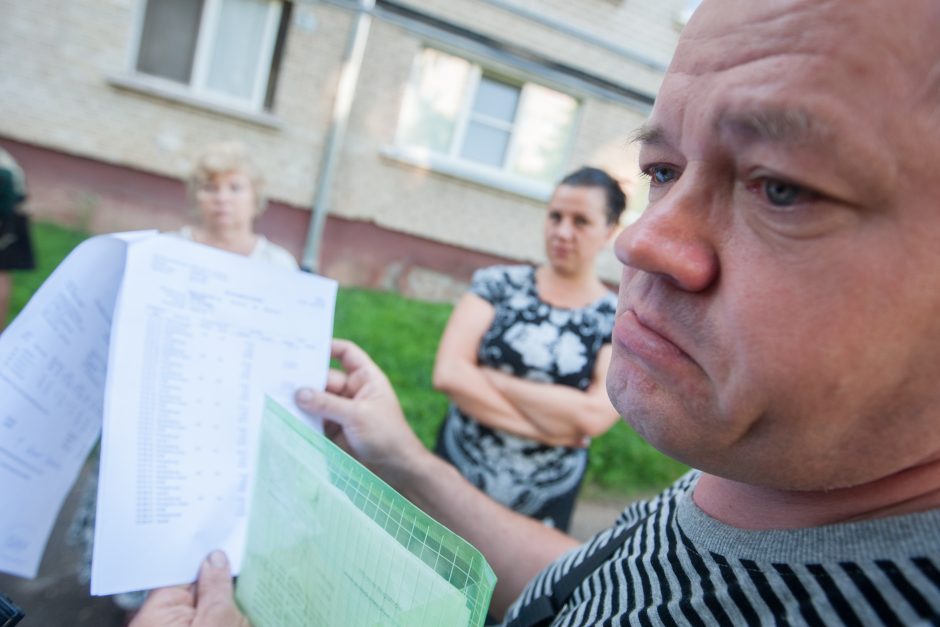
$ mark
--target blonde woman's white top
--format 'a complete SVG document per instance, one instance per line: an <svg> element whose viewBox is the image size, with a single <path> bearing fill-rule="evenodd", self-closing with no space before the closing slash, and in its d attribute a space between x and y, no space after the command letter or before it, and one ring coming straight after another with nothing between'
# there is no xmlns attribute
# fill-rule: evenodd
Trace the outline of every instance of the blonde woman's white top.
<svg viewBox="0 0 940 627"><path fill-rule="evenodd" d="M294 270L298 270L299 266L296 260L292 254L284 248L271 242L263 235L257 233L257 241L255 247L248 256L249 258L271 264L285 269ZM196 241L194 236L193 229L189 226L184 226L178 231L166 233L192 241Z"/></svg>

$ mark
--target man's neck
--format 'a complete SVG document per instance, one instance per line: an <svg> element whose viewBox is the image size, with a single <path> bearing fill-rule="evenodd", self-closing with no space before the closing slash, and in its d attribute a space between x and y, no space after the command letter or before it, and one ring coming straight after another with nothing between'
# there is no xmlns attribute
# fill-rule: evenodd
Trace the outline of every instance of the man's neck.
<svg viewBox="0 0 940 627"><path fill-rule="evenodd" d="M756 530L807 528L837 523L872 519L926 511L940 507L940 457L917 466L866 484L826 491L791 491L752 485L703 473L695 489L693 500L705 513L724 523L738 528Z"/></svg>

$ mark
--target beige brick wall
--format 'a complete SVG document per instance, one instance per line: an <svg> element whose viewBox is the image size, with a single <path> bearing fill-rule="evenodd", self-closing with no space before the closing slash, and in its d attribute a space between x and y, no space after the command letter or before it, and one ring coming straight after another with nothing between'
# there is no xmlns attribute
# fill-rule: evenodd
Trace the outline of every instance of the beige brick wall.
<svg viewBox="0 0 940 627"><path fill-rule="evenodd" d="M239 137L253 148L269 181L269 194L277 200L304 207L311 203L352 13L329 3L297 2L272 113L279 124L274 128L211 110L116 87L108 79L127 74L129 50L139 4L137 0L0 0L0 58L4 62L0 77L0 135L70 153L182 179L188 170L192 153L207 142L227 137ZM463 180L433 173L381 156L381 150L392 145L403 95L415 56L425 42L408 30L382 20L374 21L347 137L336 171L331 209L337 216L373 222L383 227L487 253L523 260L540 260L543 256L541 234L544 206L540 202ZM521 45L651 93L660 85L661 73L626 61L623 57L524 19L481 0L407 0L418 9ZM683 0L511 0L521 7L538 12L665 63L673 50L677 34L672 21ZM608 168L624 179L635 176L635 155L627 142L632 130L643 121L643 113L621 105L584 97L576 137L566 170L588 163ZM604 278L615 282L620 268L609 254L600 262Z"/></svg>
<svg viewBox="0 0 940 627"><path fill-rule="evenodd" d="M499 40L513 42L541 53L562 63L568 64L649 93L657 92L662 76L662 72L631 62L620 55L544 25L531 22L521 15L482 0L403 0L413 8L459 24L473 24L474 28ZM506 0L505 3L568 25L604 41L665 65L669 62L678 39L678 31L675 26L675 16L685 4L683 0Z"/></svg>
<svg viewBox="0 0 940 627"><path fill-rule="evenodd" d="M236 136L251 146L268 178L271 197L299 206L310 205L325 132L330 116L340 60L351 17L347 11L324 5L298 5L296 13L311 12L318 25L311 31L293 27L289 35L273 113L281 127L271 128L214 111L115 87L108 78L127 74L129 43L135 23L136 0L29 0L1 4L0 55L4 62L0 85L5 97L0 102L0 135L78 155L176 177L186 176L193 153L210 141Z"/></svg>
<svg viewBox="0 0 940 627"><path fill-rule="evenodd" d="M665 66L670 60L678 38L678 32L675 26L675 17L686 4L685 0L584 0L577 2L566 0L507 0L510 4L547 16L593 34L598 38L657 61Z"/></svg>
<svg viewBox="0 0 940 627"><path fill-rule="evenodd" d="M422 42L392 25L379 21L373 25L355 105L350 122L350 134L337 171L331 211L346 218L372 221L380 226L487 253L524 260L540 260L544 258L541 230L545 214L543 203L465 180L428 171L380 155L382 148L392 146L404 88L408 79L412 61L421 49ZM625 180L636 177L635 152L629 145L630 134L645 118L641 114L624 106L587 99L583 104L575 143L565 169L571 170L585 164L603 167ZM617 281L620 267L610 253L604 255L600 263L601 274L606 280Z"/></svg>

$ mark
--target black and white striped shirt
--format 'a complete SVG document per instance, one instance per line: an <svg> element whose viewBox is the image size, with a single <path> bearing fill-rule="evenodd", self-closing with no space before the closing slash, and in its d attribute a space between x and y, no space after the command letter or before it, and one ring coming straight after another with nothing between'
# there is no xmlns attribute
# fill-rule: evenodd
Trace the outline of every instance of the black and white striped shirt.
<svg viewBox="0 0 940 627"><path fill-rule="evenodd" d="M940 510L902 516L799 530L749 531L732 528L706 515L692 501L691 494L699 475L693 471L656 498L628 506L615 525L547 567L529 585L507 614L507 624L539 603L567 573L614 541L619 547L592 572L576 583L551 625L792 625L901 625L940 624Z"/></svg>

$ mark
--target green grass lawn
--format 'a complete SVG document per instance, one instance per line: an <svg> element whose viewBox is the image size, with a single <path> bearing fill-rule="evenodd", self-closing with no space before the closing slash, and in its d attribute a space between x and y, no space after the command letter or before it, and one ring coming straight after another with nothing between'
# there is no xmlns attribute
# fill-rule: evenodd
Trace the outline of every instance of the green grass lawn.
<svg viewBox="0 0 940 627"><path fill-rule="evenodd" d="M431 388L431 375L437 343L451 310L451 305L424 302L389 293L341 287L337 302L334 335L355 341L367 350L388 375L398 394L406 415L423 442L431 446L447 406L447 398ZM621 496L631 496L651 492L667 484L686 469L653 449L621 421L606 434L592 441L587 483L589 491ZM33 232L39 266L36 271L15 273L10 318L14 316L53 269L87 235L54 225L38 223Z"/></svg>

